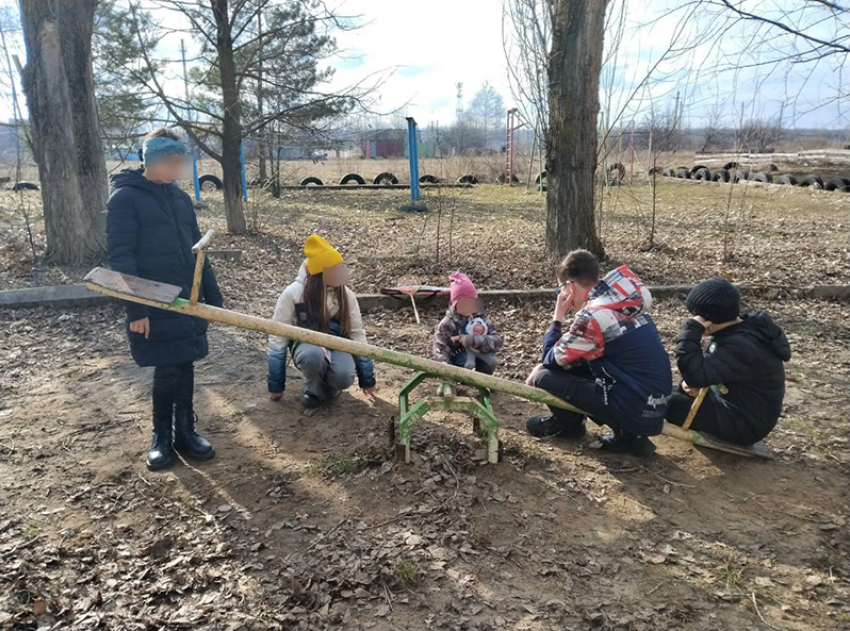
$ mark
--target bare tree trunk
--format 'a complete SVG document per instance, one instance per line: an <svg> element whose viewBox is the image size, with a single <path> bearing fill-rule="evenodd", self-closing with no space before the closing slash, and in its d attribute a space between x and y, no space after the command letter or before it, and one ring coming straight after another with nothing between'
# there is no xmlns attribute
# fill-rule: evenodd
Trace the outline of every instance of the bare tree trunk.
<svg viewBox="0 0 850 631"><path fill-rule="evenodd" d="M594 199L594 175L597 159L597 120L599 109L599 80L602 62L606 0L553 0L553 39L548 71L549 81L549 123L546 146L547 210L546 250L550 256L559 257L574 249L585 248L599 256L605 255L596 231Z"/></svg>
<svg viewBox="0 0 850 631"><path fill-rule="evenodd" d="M30 116L33 150L38 167L42 193L47 241L46 259L57 264L91 264L101 261L105 253L105 213L107 197L107 174L100 136L94 89L91 46L96 0L27 0L21 3L21 17L28 56L22 79Z"/></svg>
<svg viewBox="0 0 850 631"><path fill-rule="evenodd" d="M231 234L243 234L248 232L243 208L240 153L240 145L242 140L241 105L234 62L232 30L229 20L228 0L212 0L214 15L217 27L217 39L216 44L219 62L223 100L222 157L223 183L227 228Z"/></svg>

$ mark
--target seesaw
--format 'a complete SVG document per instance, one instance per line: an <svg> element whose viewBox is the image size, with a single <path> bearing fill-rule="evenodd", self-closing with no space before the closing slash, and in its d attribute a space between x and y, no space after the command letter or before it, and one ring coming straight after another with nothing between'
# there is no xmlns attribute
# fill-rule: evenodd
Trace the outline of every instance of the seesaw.
<svg viewBox="0 0 850 631"><path fill-rule="evenodd" d="M198 302L205 252L214 232L210 230L193 249L196 254L196 268L189 300L179 297L182 288L96 267L84 279L88 290L119 299L298 341L340 351L413 370L418 373L399 392L399 421L394 427L397 455L410 462L411 427L430 410L461 411L471 413L476 419L475 427L487 436L487 461L494 463L499 461L498 422L492 408L490 391L500 392L533 402L582 413L578 408L538 388L393 350L354 341ZM743 447L722 441L702 433L665 423L662 434L697 445L744 456L773 457L764 446ZM409 396L418 385L428 378L459 383L475 387L478 397L461 397L443 396L421 399L411 406Z"/></svg>

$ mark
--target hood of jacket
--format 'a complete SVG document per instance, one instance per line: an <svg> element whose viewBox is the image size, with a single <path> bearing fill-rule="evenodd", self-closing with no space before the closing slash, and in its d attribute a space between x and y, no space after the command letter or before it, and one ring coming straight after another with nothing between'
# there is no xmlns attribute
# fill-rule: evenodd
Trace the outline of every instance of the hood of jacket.
<svg viewBox="0 0 850 631"><path fill-rule="evenodd" d="M308 275L307 264L306 259L301 265L294 281L296 283L305 286Z"/></svg>
<svg viewBox="0 0 850 631"><path fill-rule="evenodd" d="M625 265L610 272L593 287L588 296L588 301L584 308L589 311L593 311L603 309L617 311L628 317L633 318L649 312L652 304L651 294L641 279Z"/></svg>
<svg viewBox="0 0 850 631"><path fill-rule="evenodd" d="M753 313L743 315L741 324L736 328L757 339L774 353L778 357L787 363L791 357L791 347L786 335L782 328L773 321L769 314L764 311L758 311Z"/></svg>
<svg viewBox="0 0 850 631"><path fill-rule="evenodd" d="M143 170L138 168L125 169L113 176L110 181L112 190L114 191L128 187L132 187L155 192L168 188L178 188L176 183L160 184L152 182L143 175Z"/></svg>

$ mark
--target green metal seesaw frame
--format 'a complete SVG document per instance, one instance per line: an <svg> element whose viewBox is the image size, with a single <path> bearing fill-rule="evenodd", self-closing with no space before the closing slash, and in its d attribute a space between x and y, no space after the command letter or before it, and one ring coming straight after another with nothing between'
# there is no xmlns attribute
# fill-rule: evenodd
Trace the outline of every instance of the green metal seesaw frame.
<svg viewBox="0 0 850 631"><path fill-rule="evenodd" d="M452 394L451 382L444 381L440 386L438 396L421 399L411 406L409 396L415 388L432 375L425 372L418 372L415 376L403 386L399 393L399 417L396 447L396 457L409 463L411 458L410 447L412 426L431 410L439 410L449 412L464 412L473 416L473 432L487 439L487 461L493 463L499 462L501 453L501 442L498 437L499 425L492 406L490 392L487 388L477 386L477 397L458 397ZM392 433L396 434L393 428Z"/></svg>
<svg viewBox="0 0 850 631"><path fill-rule="evenodd" d="M200 303L198 299L206 248L214 234L210 230L193 249L196 254L196 267L190 300L180 298L181 288L97 267L84 278L89 290L119 299L299 341L364 357L416 371L417 375L402 388L399 395L399 416L397 428L392 428L396 436L397 455L410 462L411 427L430 410L470 412L477 420L476 429L486 434L488 462L497 462L499 454L498 425L491 403L490 392L495 391L515 396L537 403L581 413L579 409L543 390L519 383L397 351L367 344ZM751 447L743 447L725 442L700 432L665 423L662 434L697 445L744 456L773 457L762 443ZM475 398L445 396L423 399L410 406L409 394L428 377L475 387L479 395Z"/></svg>

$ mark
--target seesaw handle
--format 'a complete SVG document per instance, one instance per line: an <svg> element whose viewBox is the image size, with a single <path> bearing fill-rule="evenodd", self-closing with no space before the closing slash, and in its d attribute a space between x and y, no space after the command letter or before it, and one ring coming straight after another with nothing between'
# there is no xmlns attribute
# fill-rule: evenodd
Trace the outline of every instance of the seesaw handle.
<svg viewBox="0 0 850 631"><path fill-rule="evenodd" d="M204 235L193 247L193 252L197 254L207 249L216 231L212 229L207 231Z"/></svg>
<svg viewBox="0 0 850 631"><path fill-rule="evenodd" d="M211 229L207 231L205 235L193 246L193 251L196 255L196 263L194 272L193 283L190 296L190 304L197 304L199 296L200 288L205 260L206 250L214 235L215 231Z"/></svg>

